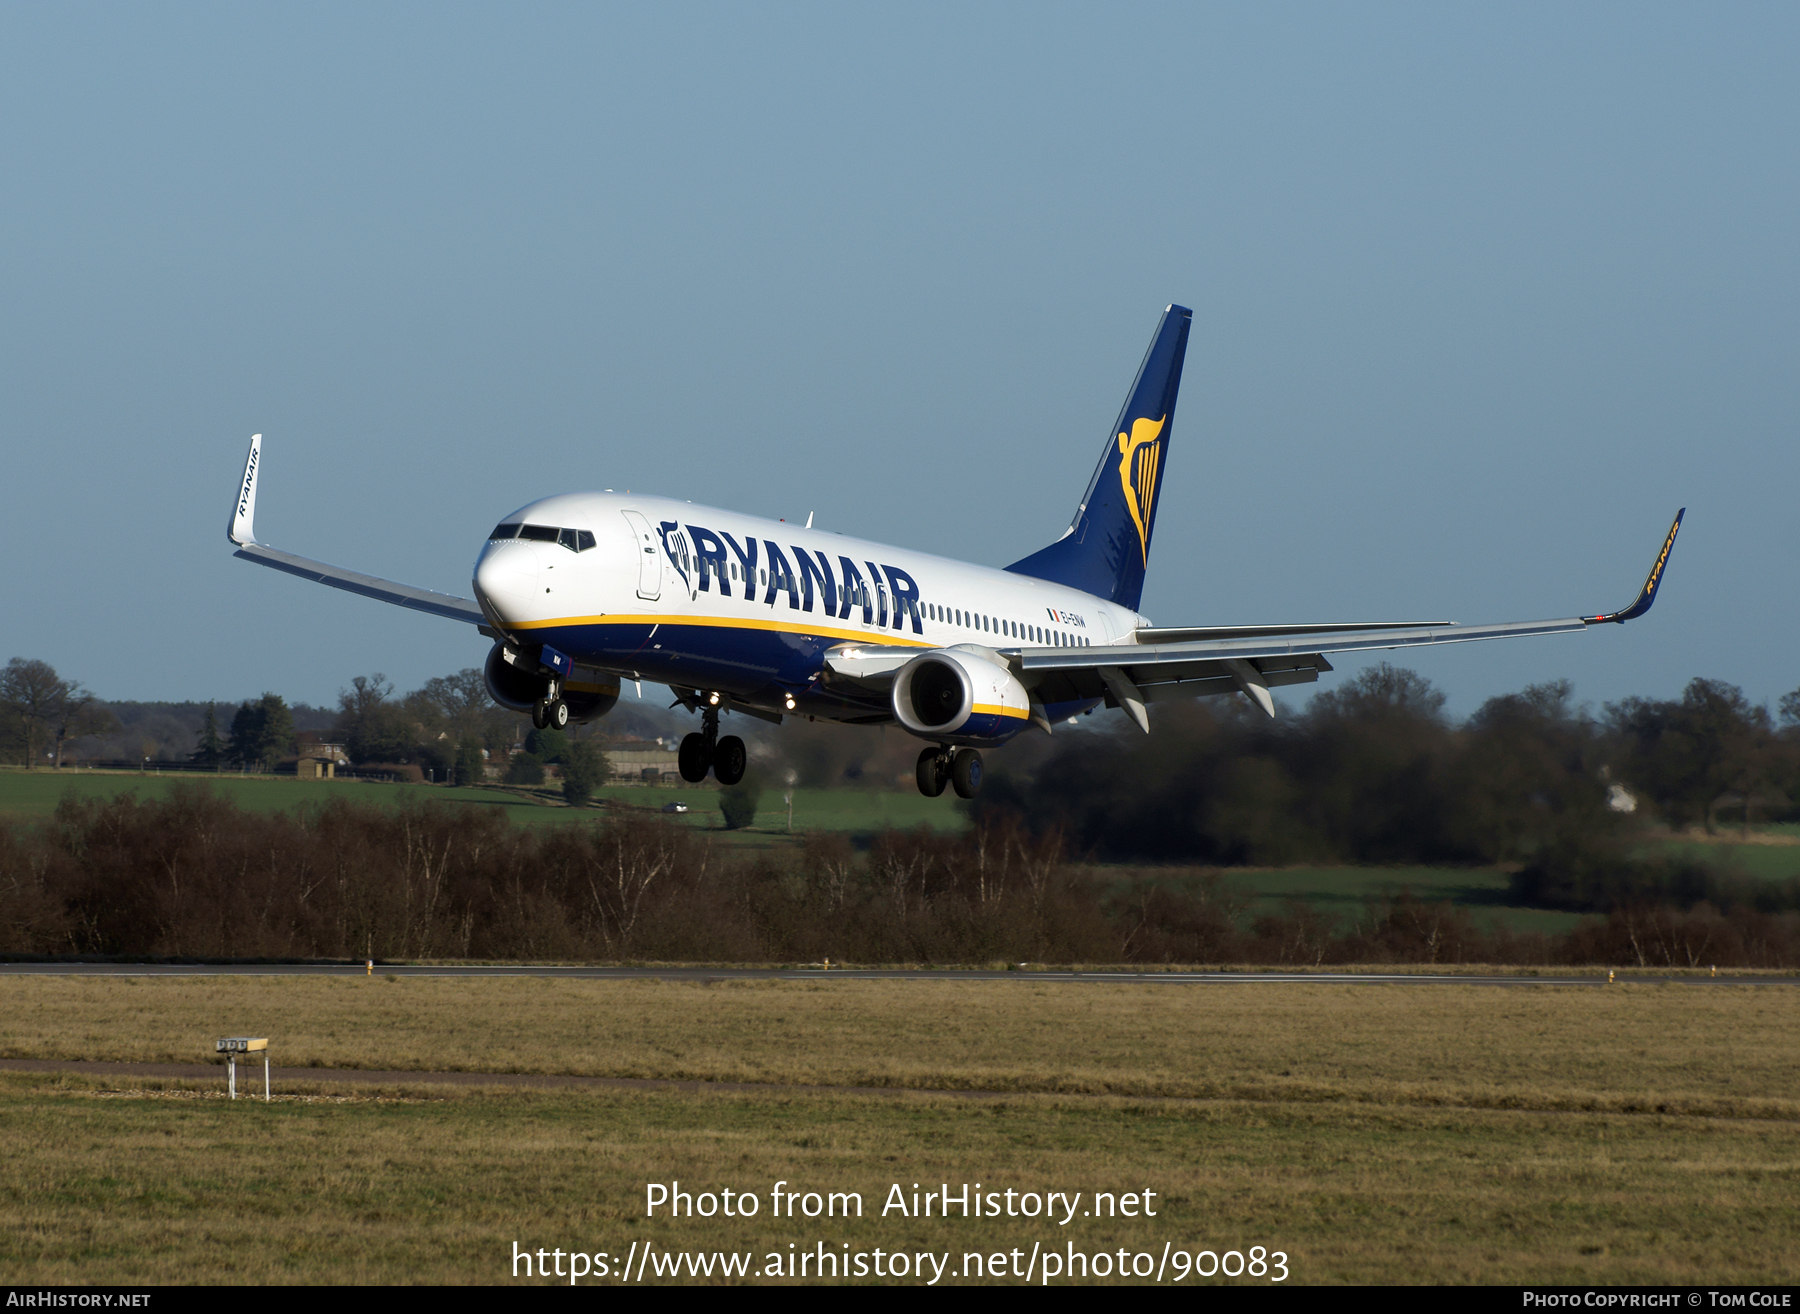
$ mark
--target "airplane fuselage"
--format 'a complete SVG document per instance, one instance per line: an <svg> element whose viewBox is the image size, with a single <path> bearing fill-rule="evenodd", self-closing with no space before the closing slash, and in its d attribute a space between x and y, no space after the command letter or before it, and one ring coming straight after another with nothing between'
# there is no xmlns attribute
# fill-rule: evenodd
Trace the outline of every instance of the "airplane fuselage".
<svg viewBox="0 0 1800 1314"><path fill-rule="evenodd" d="M1135 610L1143 595L1191 320L1189 309L1172 303L1166 309L1064 535L1000 570L809 527L663 498L606 492L559 495L530 503L497 524L474 565L475 601L364 574L275 548L254 534L261 435L253 436L226 530L237 556L305 579L469 625L493 640L482 675L489 697L547 729L604 716L616 703L623 679L664 683L701 724L680 741L679 770L685 781L738 785L748 769L748 747L738 735L719 733L723 712L898 726L927 742L916 763L920 793L974 798L982 785L981 749L1102 705L1119 708L1141 732L1150 733L1150 704L1239 693L1272 718L1275 689L1311 683L1333 668L1326 655L1575 632L1644 615L1653 602L1682 517L1678 512L1652 572L1630 607L1614 613L1477 626L1395 620L1155 628Z"/></svg>
<svg viewBox="0 0 1800 1314"><path fill-rule="evenodd" d="M671 499L607 493L564 494L534 502L506 517L480 552L473 574L478 600L520 641L547 645L600 672L700 691L718 691L761 711L860 722L893 720L885 693L833 678L824 663L827 652L858 644L929 649L969 645L994 652L1105 645L1126 640L1146 620L1135 612L1063 585L830 532ZM1001 743L1030 724L1027 708L994 705L947 740ZM1053 721L1096 705L1088 700L1041 709Z"/></svg>

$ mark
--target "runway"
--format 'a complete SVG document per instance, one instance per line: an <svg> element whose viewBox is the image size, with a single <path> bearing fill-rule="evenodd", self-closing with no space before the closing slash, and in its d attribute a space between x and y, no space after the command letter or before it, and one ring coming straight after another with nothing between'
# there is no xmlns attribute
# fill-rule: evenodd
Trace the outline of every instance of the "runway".
<svg viewBox="0 0 1800 1314"><path fill-rule="evenodd" d="M1609 985L1607 973L1491 974L1387 972L1175 971L1081 971L1023 967L1014 970L984 969L827 968L816 966L758 968L691 966L641 967L433 964L377 965L373 972L384 976L477 978L538 977L592 980L730 981L809 981L894 980L928 982L1006 981L1029 984L1094 984L1164 986L1372 985L1521 987L1528 986L1592 987ZM99 962L0 963L0 976L159 977L325 976L348 977L371 975L365 964L327 963L221 963L143 964ZM1734 973L1712 976L1702 969L1687 973L1650 969L1619 970L1615 983L1634 984L1800 986L1800 974Z"/></svg>

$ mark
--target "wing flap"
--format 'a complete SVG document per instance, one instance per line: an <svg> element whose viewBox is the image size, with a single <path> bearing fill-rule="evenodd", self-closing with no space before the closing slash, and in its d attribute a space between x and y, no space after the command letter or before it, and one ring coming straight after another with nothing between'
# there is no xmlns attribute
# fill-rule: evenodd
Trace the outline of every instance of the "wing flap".
<svg viewBox="0 0 1800 1314"><path fill-rule="evenodd" d="M1275 637L1288 635L1417 629L1454 626L1454 621L1408 621L1404 622L1357 622L1337 624L1282 624L1243 626L1169 627L1143 627L1133 632L1133 640L1140 644L1161 644L1249 638Z"/></svg>
<svg viewBox="0 0 1800 1314"><path fill-rule="evenodd" d="M1260 670L1264 659L1306 658L1334 652L1349 652L1429 646L1544 634L1582 632L1589 623L1579 617L1555 620L1342 634L1313 634L1164 644L1025 650L1016 659L1025 673L1067 671L1113 664L1133 673L1134 680L1156 668L1178 668L1185 664L1229 659L1256 660Z"/></svg>

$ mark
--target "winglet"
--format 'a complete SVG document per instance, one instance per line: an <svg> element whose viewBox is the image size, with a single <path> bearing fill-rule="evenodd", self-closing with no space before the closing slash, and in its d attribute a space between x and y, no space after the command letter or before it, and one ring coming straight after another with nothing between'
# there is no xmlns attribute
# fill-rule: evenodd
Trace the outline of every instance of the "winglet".
<svg viewBox="0 0 1800 1314"><path fill-rule="evenodd" d="M1589 625L1612 622L1621 623L1641 616L1648 612L1653 604L1668 560L1686 508L1681 508L1677 513L1663 546L1638 596L1628 608L1611 614L1582 618Z"/></svg>
<svg viewBox="0 0 1800 1314"><path fill-rule="evenodd" d="M260 456L260 434L255 434L251 439L243 474L237 493L232 514L228 524L228 539L239 546L255 543L254 518L257 478Z"/></svg>

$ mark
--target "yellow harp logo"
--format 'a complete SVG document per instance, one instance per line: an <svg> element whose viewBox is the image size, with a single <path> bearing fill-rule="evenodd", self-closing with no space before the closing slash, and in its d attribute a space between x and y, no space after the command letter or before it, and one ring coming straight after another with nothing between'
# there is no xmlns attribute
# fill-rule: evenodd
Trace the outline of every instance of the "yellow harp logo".
<svg viewBox="0 0 1800 1314"><path fill-rule="evenodd" d="M1157 420L1142 418L1133 421L1130 434L1120 433L1117 438L1121 455L1119 472L1127 506L1138 531L1143 561L1147 568L1147 522L1153 505L1160 461L1160 445L1157 440L1166 422L1166 416Z"/></svg>

